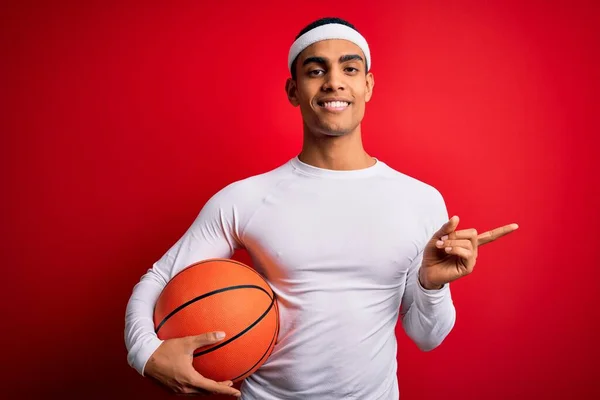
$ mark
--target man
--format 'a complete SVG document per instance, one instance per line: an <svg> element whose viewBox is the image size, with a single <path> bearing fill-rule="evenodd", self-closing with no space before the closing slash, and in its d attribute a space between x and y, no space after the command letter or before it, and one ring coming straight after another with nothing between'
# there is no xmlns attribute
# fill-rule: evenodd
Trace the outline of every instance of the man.
<svg viewBox="0 0 600 400"><path fill-rule="evenodd" d="M205 205L187 232L142 278L133 291L127 310L125 334L129 363L141 373L180 393L224 393L250 400L320 399L398 400L395 324L400 315L406 334L425 352L441 344L456 322L449 283L473 271L479 246L517 229L516 223L479 235L474 229L457 230L458 217L448 218L444 200L436 188L396 171L367 153L362 147L361 126L366 104L372 97L374 85L369 47L363 36L348 22L335 18L320 19L303 29L291 47L288 60L291 76L285 84L289 102L301 110L304 128L302 153L274 170L233 183L219 191ZM253 266L266 277L277 296L280 313L280 333L274 351L263 366L243 382L239 392L228 382L215 382L197 373L192 366L193 350L222 340L215 331L192 337L160 341L154 333L152 319L154 304L164 285L183 268L203 259L231 257L237 248L246 248L253 260Z"/></svg>

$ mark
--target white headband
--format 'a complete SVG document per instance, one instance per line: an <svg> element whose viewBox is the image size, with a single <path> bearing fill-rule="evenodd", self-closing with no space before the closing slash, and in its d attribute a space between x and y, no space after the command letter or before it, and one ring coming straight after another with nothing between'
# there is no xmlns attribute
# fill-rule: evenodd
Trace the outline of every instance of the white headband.
<svg viewBox="0 0 600 400"><path fill-rule="evenodd" d="M352 28L342 24L333 23L319 26L301 35L291 46L288 57L288 69L291 71L292 64L295 58L307 47L319 41L333 39L343 39L352 42L361 48L365 56L365 60L367 71L369 71L371 66L370 51L366 40L359 32Z"/></svg>

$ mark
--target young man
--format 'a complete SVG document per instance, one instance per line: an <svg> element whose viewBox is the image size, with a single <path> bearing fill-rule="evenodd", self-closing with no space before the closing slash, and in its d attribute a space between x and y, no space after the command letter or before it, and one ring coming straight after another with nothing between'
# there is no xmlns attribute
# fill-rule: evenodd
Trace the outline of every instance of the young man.
<svg viewBox="0 0 600 400"><path fill-rule="evenodd" d="M187 232L143 277L135 287L127 308L125 335L129 363L141 373L180 393L214 392L241 396L246 400L327 399L398 400L395 324L400 315L406 333L424 352L439 346L456 322L449 283L473 271L479 246L517 229L516 223L479 235L474 229L456 230L459 217L448 218L444 200L434 187L394 170L362 149L361 121L374 87L369 47L363 36L350 24L340 19L321 19L304 28L290 48L288 60L291 76L285 86L290 103L300 108L304 127L303 147L300 154L274 170L233 183L216 193L205 205ZM278 299L281 326L277 344L267 362L241 385L241 393L228 382L215 382L197 373L191 365L194 349L221 340L215 331L198 336L160 341L154 333L152 319L155 301L167 282L183 268L203 259L231 257L237 248L246 248L253 260L253 265L268 280Z"/></svg>

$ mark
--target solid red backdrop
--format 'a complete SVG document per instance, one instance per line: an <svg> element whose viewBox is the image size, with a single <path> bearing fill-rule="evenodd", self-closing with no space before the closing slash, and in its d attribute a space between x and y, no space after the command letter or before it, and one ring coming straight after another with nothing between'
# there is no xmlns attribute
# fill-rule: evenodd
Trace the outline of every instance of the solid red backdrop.
<svg viewBox="0 0 600 400"><path fill-rule="evenodd" d="M210 196L230 182L274 168L300 152L302 124L298 110L287 104L284 91L287 51L297 32L312 19L335 15L353 22L370 42L376 86L363 126L365 149L394 168L436 186L445 197L450 213L462 217L461 228L474 227L481 231L512 222L520 223L519 231L482 249L474 274L452 285L458 317L454 330L437 350L422 354L399 329L399 380L402 399L452 399L591 398L600 394L592 379L597 376L598 266L596 233L599 225L598 173L599 13L598 2L552 1L367 2L363 0L325 3L251 2L19 2L4 5L1 15L1 167L3 194L1 207L2 287L2 392L12 398L50 397L59 399L168 398L167 394L127 366L123 335L125 305L138 278L178 239Z"/></svg>

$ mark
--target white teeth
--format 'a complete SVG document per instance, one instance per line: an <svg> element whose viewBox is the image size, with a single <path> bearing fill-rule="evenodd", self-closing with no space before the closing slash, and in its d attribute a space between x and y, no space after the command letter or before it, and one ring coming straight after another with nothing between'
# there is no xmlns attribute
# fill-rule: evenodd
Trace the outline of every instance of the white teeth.
<svg viewBox="0 0 600 400"><path fill-rule="evenodd" d="M324 107L331 108L339 108L346 107L350 104L348 102L340 101L333 101L329 102L325 102L324 104Z"/></svg>

